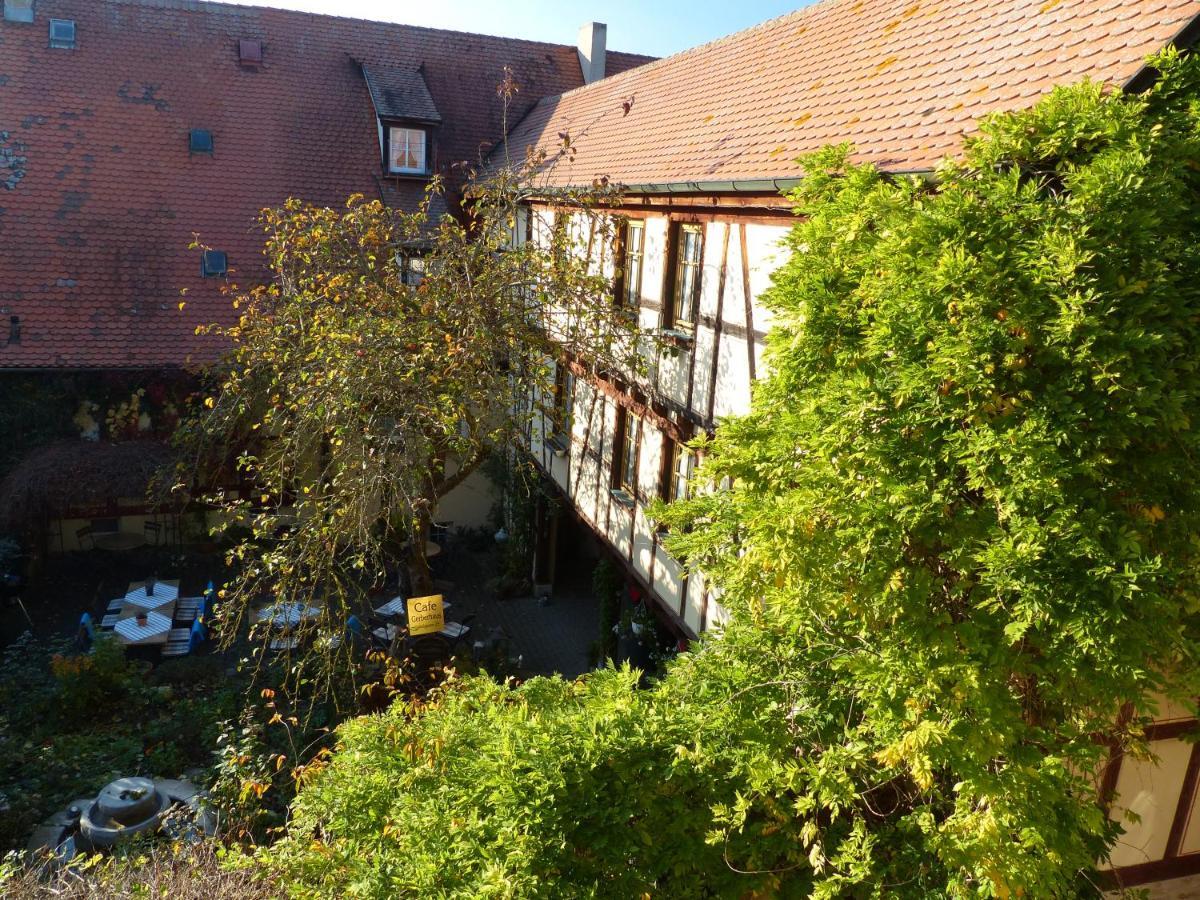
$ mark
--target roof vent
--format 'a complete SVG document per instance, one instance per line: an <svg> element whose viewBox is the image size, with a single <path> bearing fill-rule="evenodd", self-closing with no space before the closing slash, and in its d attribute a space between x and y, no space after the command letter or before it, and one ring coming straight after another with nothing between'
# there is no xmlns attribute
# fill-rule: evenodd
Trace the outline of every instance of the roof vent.
<svg viewBox="0 0 1200 900"><path fill-rule="evenodd" d="M20 344L21 340L21 322L20 317L13 314L10 318L10 328L8 340L8 344Z"/></svg>
<svg viewBox="0 0 1200 900"><path fill-rule="evenodd" d="M210 250L205 250L202 255L201 270L202 277L219 277L227 274L227 255L224 251Z"/></svg>
<svg viewBox="0 0 1200 900"><path fill-rule="evenodd" d="M241 39L238 41L239 61L240 65L247 67L256 68L263 64L263 41L256 39Z"/></svg>
<svg viewBox="0 0 1200 900"><path fill-rule="evenodd" d="M34 19L34 0L3 0L3 17L5 21L23 23L32 23Z"/></svg>
<svg viewBox="0 0 1200 900"><path fill-rule="evenodd" d="M74 49L76 45L76 26L74 20L53 19L49 20L49 44L50 48L67 49Z"/></svg>
<svg viewBox="0 0 1200 900"><path fill-rule="evenodd" d="M189 132L189 150L191 154L207 154L212 155L214 150L214 145L212 133L204 129L194 129Z"/></svg>

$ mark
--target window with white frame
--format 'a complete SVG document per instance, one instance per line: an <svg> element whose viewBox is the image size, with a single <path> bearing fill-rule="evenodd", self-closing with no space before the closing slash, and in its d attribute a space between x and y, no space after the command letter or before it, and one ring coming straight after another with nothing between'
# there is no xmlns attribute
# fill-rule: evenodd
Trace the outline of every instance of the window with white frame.
<svg viewBox="0 0 1200 900"><path fill-rule="evenodd" d="M427 271L426 267L427 261L423 256L406 254L400 256L402 282L407 286L418 287L424 279Z"/></svg>
<svg viewBox="0 0 1200 900"><path fill-rule="evenodd" d="M633 310L640 308L641 298L645 227L644 221L631 219L625 222L621 235L621 267L618 291L618 304Z"/></svg>
<svg viewBox="0 0 1200 900"><path fill-rule="evenodd" d="M575 377L565 362L560 361L556 365L553 404L549 432L549 440L559 448L565 449L569 446L573 414L575 381Z"/></svg>
<svg viewBox="0 0 1200 900"><path fill-rule="evenodd" d="M665 489L663 493L664 499L669 502L688 499L690 495L690 481L695 468L697 457L695 451L683 444L666 438L669 453Z"/></svg>
<svg viewBox="0 0 1200 900"><path fill-rule="evenodd" d="M670 301L666 311L666 328L689 330L694 326L701 284L701 270L703 239L703 232L701 224L677 224L675 231L675 266Z"/></svg>
<svg viewBox="0 0 1200 900"><path fill-rule="evenodd" d="M618 415L614 463L613 486L628 495L631 500L637 496L637 487L640 441L640 419L626 408L622 407L618 409Z"/></svg>
<svg viewBox="0 0 1200 900"><path fill-rule="evenodd" d="M428 135L426 129L404 126L391 126L388 130L388 150L389 172L396 174L408 174L421 175L428 174Z"/></svg>

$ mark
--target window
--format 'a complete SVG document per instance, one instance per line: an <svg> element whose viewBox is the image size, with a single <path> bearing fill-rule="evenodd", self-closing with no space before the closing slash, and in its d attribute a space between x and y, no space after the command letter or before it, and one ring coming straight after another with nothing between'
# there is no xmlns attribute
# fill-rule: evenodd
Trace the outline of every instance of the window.
<svg viewBox="0 0 1200 900"><path fill-rule="evenodd" d="M644 248L645 222L638 220L628 220L623 227L621 237L621 265L618 282L617 304L635 310L640 307Z"/></svg>
<svg viewBox="0 0 1200 900"><path fill-rule="evenodd" d="M34 22L34 0L4 0L4 20L9 22L30 23Z"/></svg>
<svg viewBox="0 0 1200 900"><path fill-rule="evenodd" d="M675 233L675 265L669 306L666 310L667 315L665 326L669 329L690 330L694 325L701 283L701 267L703 236L702 226L695 224L678 224Z"/></svg>
<svg viewBox="0 0 1200 900"><path fill-rule="evenodd" d="M76 28L74 20L49 19L49 44L50 48L67 49L74 49L76 45Z"/></svg>
<svg viewBox="0 0 1200 900"><path fill-rule="evenodd" d="M614 469L613 486L628 495L631 504L637 494L638 463L640 439L640 419L623 407L618 409L616 451L614 458Z"/></svg>
<svg viewBox="0 0 1200 900"><path fill-rule="evenodd" d="M696 453L687 446L666 438L665 448L667 452L664 489L661 494L667 502L689 499L689 482L696 464Z"/></svg>
<svg viewBox="0 0 1200 900"><path fill-rule="evenodd" d="M423 256L405 255L401 257L401 279L404 284L413 287L419 286L426 276L426 260Z"/></svg>
<svg viewBox="0 0 1200 900"><path fill-rule="evenodd" d="M428 174L427 145L427 134L425 129L393 126L388 129L389 157L389 172L400 174Z"/></svg>
<svg viewBox="0 0 1200 900"><path fill-rule="evenodd" d="M189 132L189 151L193 154L212 154L214 149L213 137L211 131L200 129L194 129Z"/></svg>
<svg viewBox="0 0 1200 900"><path fill-rule="evenodd" d="M575 377L565 362L558 362L556 366L554 396L554 404L550 432L550 441L557 447L564 450L569 447L573 412Z"/></svg>
<svg viewBox="0 0 1200 900"><path fill-rule="evenodd" d="M202 256L202 261L201 272L203 277L217 277L227 275L227 255L224 251L210 250L204 250Z"/></svg>

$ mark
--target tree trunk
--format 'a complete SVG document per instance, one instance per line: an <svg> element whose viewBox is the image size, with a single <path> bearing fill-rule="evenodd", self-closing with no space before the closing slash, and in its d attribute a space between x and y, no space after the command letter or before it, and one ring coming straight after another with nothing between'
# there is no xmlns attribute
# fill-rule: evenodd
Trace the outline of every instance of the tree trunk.
<svg viewBox="0 0 1200 900"><path fill-rule="evenodd" d="M427 596L435 592L432 574L426 554L426 547L431 531L431 504L422 504L416 511L416 529L411 543L409 565L413 596Z"/></svg>

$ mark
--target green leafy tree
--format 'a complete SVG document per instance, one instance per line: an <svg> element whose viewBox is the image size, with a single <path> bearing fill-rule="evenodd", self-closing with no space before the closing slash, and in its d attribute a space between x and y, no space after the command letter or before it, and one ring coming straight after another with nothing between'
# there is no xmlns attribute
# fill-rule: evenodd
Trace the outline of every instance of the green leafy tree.
<svg viewBox="0 0 1200 900"><path fill-rule="evenodd" d="M285 602L324 603L326 628L340 632L361 591L405 552L417 593L433 589L425 549L436 504L493 456L527 445L531 420L553 408L553 362L571 357L622 370L639 365L637 328L611 301L613 217L601 214L615 194L603 184L580 192L538 186L535 160L467 182L465 215L434 217L442 186L434 184L421 208L411 213L353 196L343 210L305 206L296 200L263 214L270 282L232 296L240 321L227 328L211 328L231 343L230 353L212 372L213 389L179 431L185 454L178 489L242 481L250 492L215 491L206 497L240 533L232 554L238 576L226 589L227 637L247 604L268 595ZM525 201L534 194L574 211L552 228L532 222ZM536 232L537 240L519 240L522 232Z"/></svg>
<svg viewBox="0 0 1200 900"><path fill-rule="evenodd" d="M291 833L268 857L302 895L353 889L366 896L564 896L1067 897L1096 894L1094 868L1118 834L1099 797L1099 775L1111 744L1136 751L1155 696L1194 697L1200 496L1197 343L1200 338L1199 66L1168 53L1157 62L1163 77L1145 97L1110 94L1092 84L1057 91L1033 110L994 117L932 187L848 163L844 149L814 156L794 200L804 217L790 238L793 254L766 300L775 313L768 378L756 391L750 415L724 423L709 446L695 498L664 511L673 551L716 580L733 617L725 632L672 662L664 679L639 692L632 673L607 670L574 683L538 679L514 690L475 678L418 708L405 706L342 727L341 749L297 801Z"/></svg>

